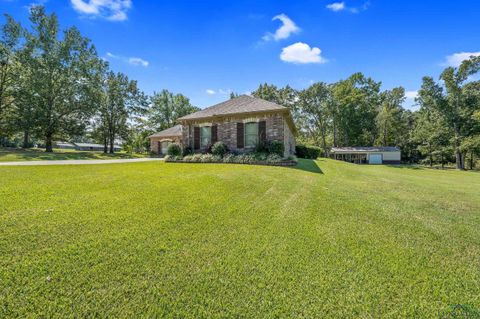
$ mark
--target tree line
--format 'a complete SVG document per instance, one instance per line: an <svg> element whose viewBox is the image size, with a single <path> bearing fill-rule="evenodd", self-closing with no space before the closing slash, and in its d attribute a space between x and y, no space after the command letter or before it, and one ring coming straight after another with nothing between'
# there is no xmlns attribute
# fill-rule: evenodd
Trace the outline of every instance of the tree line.
<svg viewBox="0 0 480 319"><path fill-rule="evenodd" d="M56 14L47 14L41 5L30 10L30 25L26 28L6 14L0 36L0 146L16 145L21 135L21 146L28 147L35 141L44 146L47 152L51 152L54 140L78 141L91 140L104 144L104 152L113 152L116 140L123 140L124 148L137 151L148 150L148 134L173 126L178 118L198 110L186 96L163 90L148 96L138 88L137 82L120 73L112 71L106 61L99 57L93 44L74 27L61 31ZM407 110L402 106L406 98L404 87L382 90L381 83L360 73L355 73L346 79L333 83L318 82L302 90L262 83L251 95L289 107L299 130L298 142L321 147L324 156L328 156L332 147L351 146L398 146L402 151L402 159L406 162L423 162L431 165L455 162L458 169L473 168L480 155L480 82L477 77L480 70L480 57L472 57L457 67L447 67L437 81L431 77L424 77L416 100L418 111Z"/></svg>
<svg viewBox="0 0 480 319"><path fill-rule="evenodd" d="M395 146L401 148L403 161L413 163L421 162L431 165L438 163L443 166L453 161L458 169L473 168L480 155L480 82L473 77L478 74L480 69L480 57L472 57L462 63L458 68L447 67L441 74L438 82L431 77L424 77L415 102L419 107L418 111L407 110L402 106L406 98L404 88L400 87L382 91L380 83L360 73L355 73L348 78L331 84L318 82L303 90L296 90L288 86L281 88L266 83L259 86L252 95L289 107L300 132L299 142L319 146L327 158L332 147L353 146Z"/></svg>
<svg viewBox="0 0 480 319"><path fill-rule="evenodd" d="M33 139L41 142L47 152L52 152L54 140L92 140L103 143L105 152L114 153L114 143L120 139L126 141L125 145L141 151L147 147L146 138L150 133L173 125L177 117L185 115L197 110L185 96L164 90L148 96L139 89L136 81L130 79L124 74L112 71L106 61L99 57L93 44L74 27L61 31L57 16L53 14L47 14L43 6L34 6L30 12L30 26L25 28L10 16L5 14L6 22L1 26L0 43L0 146L16 145L15 140L22 134L21 146L31 147Z"/></svg>

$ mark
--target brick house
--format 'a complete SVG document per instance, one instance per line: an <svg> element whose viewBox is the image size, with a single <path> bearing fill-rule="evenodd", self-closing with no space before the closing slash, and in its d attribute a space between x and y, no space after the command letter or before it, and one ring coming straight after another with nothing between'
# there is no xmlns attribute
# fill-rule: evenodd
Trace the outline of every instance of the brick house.
<svg viewBox="0 0 480 319"><path fill-rule="evenodd" d="M223 141L231 151L240 152L238 153L253 151L258 143L277 140L284 144L285 156L293 155L295 151L295 136L297 132L289 108L261 99L245 95L242 95L177 119L178 125L150 136L152 152L163 155L170 142L178 142L184 147L189 147L196 152L205 152L215 141Z"/></svg>

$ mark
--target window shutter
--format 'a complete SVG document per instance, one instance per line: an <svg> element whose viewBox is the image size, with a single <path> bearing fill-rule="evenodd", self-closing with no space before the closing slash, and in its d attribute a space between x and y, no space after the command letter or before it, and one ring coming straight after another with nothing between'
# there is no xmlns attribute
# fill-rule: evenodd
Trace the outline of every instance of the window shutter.
<svg viewBox="0 0 480 319"><path fill-rule="evenodd" d="M244 148L244 123L238 122L237 125L237 148Z"/></svg>
<svg viewBox="0 0 480 319"><path fill-rule="evenodd" d="M211 130L211 141L212 145L216 142L218 141L217 130L217 125L212 125Z"/></svg>
<svg viewBox="0 0 480 319"><path fill-rule="evenodd" d="M264 144L266 141L266 121L260 121L258 124L258 129L259 143Z"/></svg>
<svg viewBox="0 0 480 319"><path fill-rule="evenodd" d="M200 148L200 127L194 127L194 149L197 150Z"/></svg>

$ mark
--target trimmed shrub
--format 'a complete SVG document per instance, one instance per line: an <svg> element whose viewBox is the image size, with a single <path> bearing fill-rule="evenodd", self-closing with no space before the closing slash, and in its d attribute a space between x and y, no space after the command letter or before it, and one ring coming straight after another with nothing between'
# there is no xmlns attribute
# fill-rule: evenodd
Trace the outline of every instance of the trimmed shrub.
<svg viewBox="0 0 480 319"><path fill-rule="evenodd" d="M294 162L298 162L298 158L294 155L291 155L287 157L287 160L294 161Z"/></svg>
<svg viewBox="0 0 480 319"><path fill-rule="evenodd" d="M186 155L188 156L184 156L183 161L186 162L192 162L192 157L194 156L190 155Z"/></svg>
<svg viewBox="0 0 480 319"><path fill-rule="evenodd" d="M223 158L223 162L226 163L234 163L235 161L236 155L232 154L233 153L230 153L226 154Z"/></svg>
<svg viewBox="0 0 480 319"><path fill-rule="evenodd" d="M322 149L314 146L309 146L303 145L299 144L301 145L296 145L296 155L301 158L310 159L315 159L319 157L321 153Z"/></svg>
<svg viewBox="0 0 480 319"><path fill-rule="evenodd" d="M182 154L182 150L181 146L177 143L172 143L168 145L167 151L167 155L174 156L181 156Z"/></svg>
<svg viewBox="0 0 480 319"><path fill-rule="evenodd" d="M284 145L282 142L274 140L275 141L270 141L267 145L267 150L269 154L276 154L280 156L283 156L284 152Z"/></svg>
<svg viewBox="0 0 480 319"><path fill-rule="evenodd" d="M182 159L182 157L180 156L166 155L164 159L166 162L170 162L181 161Z"/></svg>
<svg viewBox="0 0 480 319"><path fill-rule="evenodd" d="M212 163L214 160L214 156L211 154L207 154L209 153L201 155L201 157L200 161L203 163Z"/></svg>
<svg viewBox="0 0 480 319"><path fill-rule="evenodd" d="M221 141L215 142L211 148L211 153L214 155L222 157L228 152L228 148L226 144L224 142Z"/></svg>
<svg viewBox="0 0 480 319"><path fill-rule="evenodd" d="M203 155L198 153L193 155L192 154L191 161L192 162L201 162L202 156Z"/></svg>
<svg viewBox="0 0 480 319"><path fill-rule="evenodd" d="M282 157L277 154L269 154L267 157L267 163L278 163L282 161Z"/></svg>
<svg viewBox="0 0 480 319"><path fill-rule="evenodd" d="M266 161L268 154L266 153L260 152L262 153L254 153L255 159L258 161Z"/></svg>
<svg viewBox="0 0 480 319"><path fill-rule="evenodd" d="M188 146L184 148L183 151L183 156L192 155L194 154L192 153L194 153L192 148Z"/></svg>

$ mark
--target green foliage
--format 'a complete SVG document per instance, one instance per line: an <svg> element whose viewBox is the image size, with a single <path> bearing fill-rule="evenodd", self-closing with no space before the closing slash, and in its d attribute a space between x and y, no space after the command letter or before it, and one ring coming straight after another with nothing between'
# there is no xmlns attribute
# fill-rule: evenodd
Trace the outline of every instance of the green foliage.
<svg viewBox="0 0 480 319"><path fill-rule="evenodd" d="M167 150L167 154L171 156L181 156L182 154L182 148L180 144L176 143L171 143L170 145L169 143Z"/></svg>
<svg viewBox="0 0 480 319"><path fill-rule="evenodd" d="M200 110L191 104L188 98L181 94L174 94L165 89L160 92L155 92L150 99L151 106L147 114L150 125L159 131L169 128L175 125L178 118Z"/></svg>
<svg viewBox="0 0 480 319"><path fill-rule="evenodd" d="M194 152L192 148L189 146L187 146L183 148L183 156L192 155Z"/></svg>
<svg viewBox="0 0 480 319"><path fill-rule="evenodd" d="M175 155L166 155L164 158L165 161L168 162L173 162L185 160L181 157L183 156Z"/></svg>
<svg viewBox="0 0 480 319"><path fill-rule="evenodd" d="M282 142L275 140L271 141L270 140L267 144L267 150L269 154L276 154L280 156L281 157L283 157L284 151L284 145Z"/></svg>
<svg viewBox="0 0 480 319"><path fill-rule="evenodd" d="M309 146L300 144L296 144L296 155L301 158L310 159L315 159L319 157L321 153L321 149L317 147L313 146Z"/></svg>
<svg viewBox="0 0 480 319"><path fill-rule="evenodd" d="M220 141L218 141L213 144L211 148L211 153L220 157L222 157L228 152L228 148L226 144L224 142Z"/></svg>

